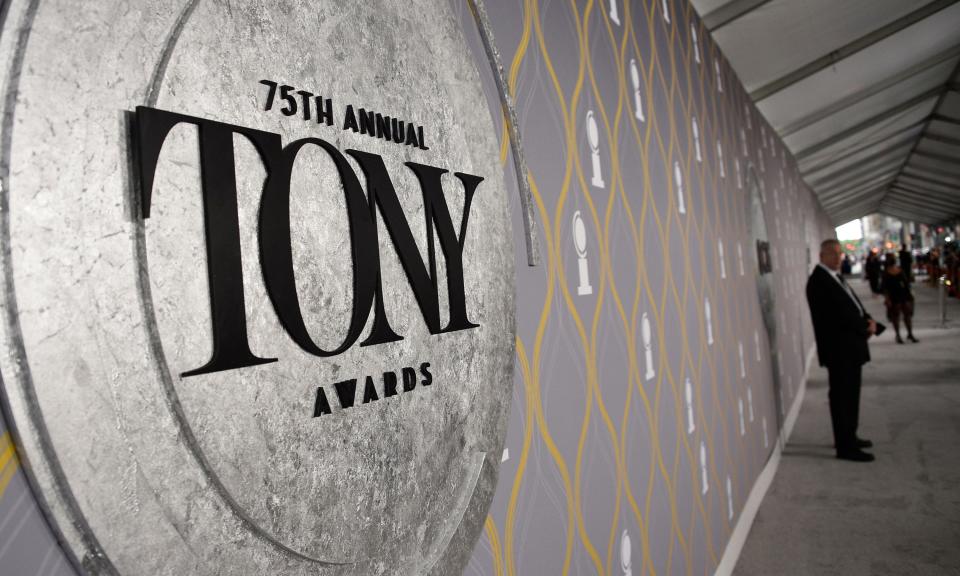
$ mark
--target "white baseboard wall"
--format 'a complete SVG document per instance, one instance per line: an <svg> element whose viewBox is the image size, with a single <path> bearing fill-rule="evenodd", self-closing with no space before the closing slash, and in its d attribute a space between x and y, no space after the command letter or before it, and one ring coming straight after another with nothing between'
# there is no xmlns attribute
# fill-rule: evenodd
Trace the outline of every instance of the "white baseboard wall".
<svg viewBox="0 0 960 576"><path fill-rule="evenodd" d="M738 560L760 506L775 476L782 454L783 446L785 446L796 422L804 399L809 371L815 356L816 350L815 346L808 349L803 376L799 390L789 410L779 437L779 441L775 443L774 449L764 468L757 478L743 507L714 575L719 576L731 576Z"/></svg>

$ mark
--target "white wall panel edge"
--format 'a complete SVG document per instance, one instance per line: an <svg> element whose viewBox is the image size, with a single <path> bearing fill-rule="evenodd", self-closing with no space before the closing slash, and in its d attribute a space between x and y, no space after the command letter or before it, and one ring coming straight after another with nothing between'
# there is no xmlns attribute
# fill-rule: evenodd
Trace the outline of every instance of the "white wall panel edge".
<svg viewBox="0 0 960 576"><path fill-rule="evenodd" d="M757 478L728 541L714 576L732 576L735 568L761 504L775 477L782 455L783 448L788 440L799 414L804 399L809 372L816 352L815 346L811 346L806 355L804 375L798 392L790 409L780 434L780 438L764 468Z"/></svg>

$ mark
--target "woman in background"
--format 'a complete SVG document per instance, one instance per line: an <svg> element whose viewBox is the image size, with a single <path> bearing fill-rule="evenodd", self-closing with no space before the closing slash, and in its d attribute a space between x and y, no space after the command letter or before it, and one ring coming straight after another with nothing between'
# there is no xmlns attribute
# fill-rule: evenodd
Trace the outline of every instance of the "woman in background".
<svg viewBox="0 0 960 576"><path fill-rule="evenodd" d="M881 294L880 285L881 263L879 257L875 251L871 250L867 256L864 267L866 276L871 288L871 292L875 295Z"/></svg>
<svg viewBox="0 0 960 576"><path fill-rule="evenodd" d="M882 276L882 290L888 318L893 325L896 335L896 342L900 344L905 343L900 334L900 319L902 315L907 331L907 336L910 341L915 343L919 341L912 335L912 320L914 305L914 299L910 289L909 281L904 270L897 265L896 255L890 253L885 256L885 269Z"/></svg>

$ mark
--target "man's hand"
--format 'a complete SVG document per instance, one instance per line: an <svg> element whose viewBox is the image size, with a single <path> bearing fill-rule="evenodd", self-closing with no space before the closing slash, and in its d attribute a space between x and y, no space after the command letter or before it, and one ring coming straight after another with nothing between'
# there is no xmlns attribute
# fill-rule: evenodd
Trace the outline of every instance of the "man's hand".
<svg viewBox="0 0 960 576"><path fill-rule="evenodd" d="M867 330L868 336L871 336L875 334L877 326L876 322L872 319L868 319L867 322Z"/></svg>

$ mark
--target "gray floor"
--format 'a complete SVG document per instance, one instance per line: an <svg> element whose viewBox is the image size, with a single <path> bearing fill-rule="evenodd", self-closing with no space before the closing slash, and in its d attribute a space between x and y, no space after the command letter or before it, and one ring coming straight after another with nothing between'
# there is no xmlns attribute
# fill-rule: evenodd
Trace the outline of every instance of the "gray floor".
<svg viewBox="0 0 960 576"><path fill-rule="evenodd" d="M915 334L920 344L896 345L890 324L885 318L881 299L871 298L862 281L851 281L872 315L887 324L891 330L871 343L872 362L865 367L859 435L876 443L873 452L878 459L872 463L854 463L834 459L827 397L827 372L819 367L812 369L803 406L775 478L761 506L734 573L737 575L960 575L960 300L952 299L949 305L947 329L940 329L936 291L919 285L916 289L917 307Z"/></svg>

